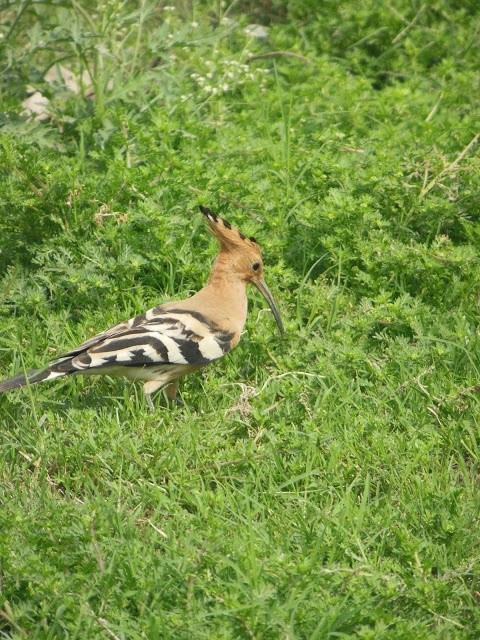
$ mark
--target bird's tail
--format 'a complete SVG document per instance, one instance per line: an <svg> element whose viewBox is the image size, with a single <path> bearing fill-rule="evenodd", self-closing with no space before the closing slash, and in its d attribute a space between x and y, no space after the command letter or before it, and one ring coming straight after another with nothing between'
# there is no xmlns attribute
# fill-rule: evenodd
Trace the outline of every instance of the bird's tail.
<svg viewBox="0 0 480 640"><path fill-rule="evenodd" d="M53 379L71 374L77 370L71 363L72 358L67 358L56 362L44 369L36 369L21 373L11 378L0 382L0 393L39 382Z"/></svg>

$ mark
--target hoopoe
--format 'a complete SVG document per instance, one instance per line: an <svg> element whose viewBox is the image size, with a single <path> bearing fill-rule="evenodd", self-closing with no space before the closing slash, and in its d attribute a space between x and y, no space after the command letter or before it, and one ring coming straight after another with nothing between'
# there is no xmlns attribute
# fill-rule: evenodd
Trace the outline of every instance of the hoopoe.
<svg viewBox="0 0 480 640"><path fill-rule="evenodd" d="M204 287L188 299L163 303L134 318L113 327L89 339L76 348L61 356L46 368L28 371L0 383L0 392L73 374L123 376L131 380L142 380L148 408L153 409L151 394L163 387L169 400L175 401L179 378L222 357L238 344L247 316L246 284L250 283L256 286L266 299L282 334L284 329L277 305L263 278L263 265L260 247L254 237L247 237L228 222L205 207L199 206L211 232L219 242L220 249L207 282Z"/></svg>

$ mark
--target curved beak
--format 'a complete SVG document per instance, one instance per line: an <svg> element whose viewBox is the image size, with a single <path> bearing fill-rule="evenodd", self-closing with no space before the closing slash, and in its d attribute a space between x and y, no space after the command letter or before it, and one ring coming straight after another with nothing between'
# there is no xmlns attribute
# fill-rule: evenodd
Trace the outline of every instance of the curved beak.
<svg viewBox="0 0 480 640"><path fill-rule="evenodd" d="M253 283L262 294L268 303L271 310L273 314L279 328L281 334L283 335L285 332L278 307L268 287L263 279L259 278L258 280L254 280Z"/></svg>

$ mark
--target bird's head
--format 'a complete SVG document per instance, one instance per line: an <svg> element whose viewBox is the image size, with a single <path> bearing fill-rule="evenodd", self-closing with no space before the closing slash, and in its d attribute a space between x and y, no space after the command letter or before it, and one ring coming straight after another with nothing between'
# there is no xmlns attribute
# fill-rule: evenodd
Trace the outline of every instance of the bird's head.
<svg viewBox="0 0 480 640"><path fill-rule="evenodd" d="M273 314L281 333L285 333L277 304L263 278L263 262L260 248L254 237L247 237L228 222L209 209L200 205L200 209L206 219L210 231L217 239L220 245L222 255L233 275L247 283L251 283L260 291L267 301Z"/></svg>

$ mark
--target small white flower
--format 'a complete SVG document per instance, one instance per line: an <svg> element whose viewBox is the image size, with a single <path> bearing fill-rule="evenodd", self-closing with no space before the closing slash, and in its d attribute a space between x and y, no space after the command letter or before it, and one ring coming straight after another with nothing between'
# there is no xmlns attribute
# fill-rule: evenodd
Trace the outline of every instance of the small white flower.
<svg viewBox="0 0 480 640"><path fill-rule="evenodd" d="M190 25L193 29L197 28L199 25L199 23L195 21L192 21Z"/></svg>
<svg viewBox="0 0 480 640"><path fill-rule="evenodd" d="M221 20L221 24L227 26L225 27L229 27L234 28L238 26L238 23L232 19L229 18L224 16Z"/></svg>

